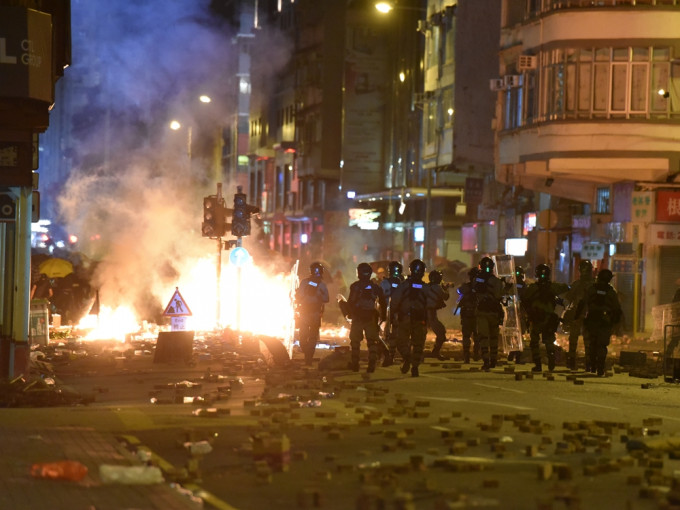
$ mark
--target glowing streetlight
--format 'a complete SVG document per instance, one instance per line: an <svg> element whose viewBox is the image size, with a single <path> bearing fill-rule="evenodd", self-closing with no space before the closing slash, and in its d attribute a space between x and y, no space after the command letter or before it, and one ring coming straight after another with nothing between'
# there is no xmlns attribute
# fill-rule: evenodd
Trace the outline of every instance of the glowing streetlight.
<svg viewBox="0 0 680 510"><path fill-rule="evenodd" d="M182 126L180 122L176 120L172 120L169 124L170 129L174 130L175 131L179 130Z"/></svg>
<svg viewBox="0 0 680 510"><path fill-rule="evenodd" d="M394 8L392 4L388 2L376 2L375 7L379 12L384 13L389 13Z"/></svg>
<svg viewBox="0 0 680 510"><path fill-rule="evenodd" d="M200 97L199 95L199 101L201 101L203 103L209 103L211 102L211 98L209 96L205 95L201 95Z"/></svg>

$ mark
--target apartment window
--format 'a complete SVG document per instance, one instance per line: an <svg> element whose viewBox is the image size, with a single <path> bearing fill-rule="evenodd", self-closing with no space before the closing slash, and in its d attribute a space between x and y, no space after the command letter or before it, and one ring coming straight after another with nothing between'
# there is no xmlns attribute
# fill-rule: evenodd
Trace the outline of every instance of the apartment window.
<svg viewBox="0 0 680 510"><path fill-rule="evenodd" d="M521 75L508 75L511 76L518 76L520 81L518 86L514 86L506 88L504 102L505 100L504 108L505 112L504 117L504 129L513 129L522 126L523 102L523 86L524 77Z"/></svg>
<svg viewBox="0 0 680 510"><path fill-rule="evenodd" d="M451 19L449 24L444 25L445 29L443 37L444 37L444 63L448 64L452 63L454 59L455 47L455 18Z"/></svg>
<svg viewBox="0 0 680 510"><path fill-rule="evenodd" d="M651 6L676 6L680 5L680 0L582 0L526 0L526 18L532 18L544 13L558 10L571 9L585 9L589 8L600 9L604 7L634 7L639 6L643 8L648 8ZM511 5L521 5L520 1L514 4L511 1Z"/></svg>
<svg viewBox="0 0 680 510"><path fill-rule="evenodd" d="M600 187L596 189L596 193L595 214L610 214L610 191L609 187Z"/></svg>
<svg viewBox="0 0 680 510"><path fill-rule="evenodd" d="M543 121L569 119L657 119L661 118L680 119L680 62L675 61L670 47L655 47L632 46L630 47L558 48L542 53L539 57L539 69L525 72L522 76L520 88L512 87L505 92L504 119L504 129L512 129L522 125ZM657 94L661 88L668 92L667 97ZM522 102L527 105L524 112Z"/></svg>

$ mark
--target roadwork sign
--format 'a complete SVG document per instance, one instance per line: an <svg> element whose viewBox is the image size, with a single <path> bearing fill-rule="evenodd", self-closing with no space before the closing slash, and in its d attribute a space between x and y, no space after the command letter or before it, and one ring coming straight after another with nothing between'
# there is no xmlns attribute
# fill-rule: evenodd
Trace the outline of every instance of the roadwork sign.
<svg viewBox="0 0 680 510"><path fill-rule="evenodd" d="M163 312L163 316L170 317L180 317L193 316L189 308L184 299L181 295L177 287L176 288L175 293L166 307L165 311Z"/></svg>

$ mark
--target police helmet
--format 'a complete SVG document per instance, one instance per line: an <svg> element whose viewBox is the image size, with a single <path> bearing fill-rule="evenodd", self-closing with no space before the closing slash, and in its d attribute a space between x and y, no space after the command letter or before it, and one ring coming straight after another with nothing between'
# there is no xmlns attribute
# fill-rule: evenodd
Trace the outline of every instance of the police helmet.
<svg viewBox="0 0 680 510"><path fill-rule="evenodd" d="M597 277L597 281L600 282L604 283L608 283L612 280L613 276L613 272L608 269L603 269L598 272Z"/></svg>
<svg viewBox="0 0 680 510"><path fill-rule="evenodd" d="M521 280L523 280L525 277L525 271L523 267L521 266L517 266L515 269L515 273L516 279Z"/></svg>
<svg viewBox="0 0 680 510"><path fill-rule="evenodd" d="M403 272L403 268L402 264L397 261L391 261L388 266L389 277L401 277Z"/></svg>
<svg viewBox="0 0 680 510"><path fill-rule="evenodd" d="M438 284L442 282L443 278L443 275L441 271L437 270L433 270L428 275L430 284L431 283Z"/></svg>
<svg viewBox="0 0 680 510"><path fill-rule="evenodd" d="M369 264L364 262L358 265L356 270L358 279L361 280L369 280L373 272L372 268Z"/></svg>
<svg viewBox="0 0 680 510"><path fill-rule="evenodd" d="M579 264L579 271L581 275L587 274L592 275L593 267L591 261L583 259Z"/></svg>
<svg viewBox="0 0 680 510"><path fill-rule="evenodd" d="M484 257L480 260L479 264L479 268L482 273L492 273L495 265L493 260L489 257Z"/></svg>
<svg viewBox="0 0 680 510"><path fill-rule="evenodd" d="M425 274L426 266L422 260L418 259L415 259L410 263L409 268L411 276L418 278L422 278Z"/></svg>
<svg viewBox="0 0 680 510"><path fill-rule="evenodd" d="M539 282L542 281L550 281L551 274L551 270L549 266L545 264L539 264L535 270L535 276Z"/></svg>
<svg viewBox="0 0 680 510"><path fill-rule="evenodd" d="M310 275L314 277L321 277L323 276L324 268L321 262L315 262L310 265L309 269L310 271Z"/></svg>

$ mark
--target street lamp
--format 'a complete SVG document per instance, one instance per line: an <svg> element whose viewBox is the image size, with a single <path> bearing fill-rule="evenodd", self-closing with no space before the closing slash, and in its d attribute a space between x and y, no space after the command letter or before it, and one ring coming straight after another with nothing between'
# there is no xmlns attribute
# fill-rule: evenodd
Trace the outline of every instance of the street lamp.
<svg viewBox="0 0 680 510"><path fill-rule="evenodd" d="M192 127L190 124L187 128L187 153L189 164L189 170L191 170L192 148ZM178 131L182 128L182 124L177 120L172 120L169 125L170 129L174 131Z"/></svg>
<svg viewBox="0 0 680 510"><path fill-rule="evenodd" d="M189 170L191 170L192 156L192 127L193 127L190 123L187 127L187 152L189 164ZM180 130L183 127L181 122L175 119L170 121L169 126L171 130L176 131ZM206 104L210 103L212 100L210 96L203 94L198 97L200 102Z"/></svg>
<svg viewBox="0 0 680 510"><path fill-rule="evenodd" d="M384 13L388 13L394 8L392 4L389 2L376 2L375 7L379 12Z"/></svg>

